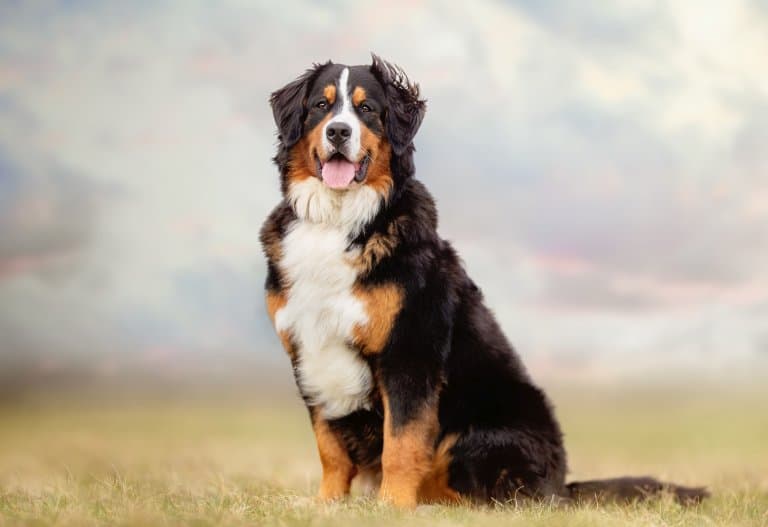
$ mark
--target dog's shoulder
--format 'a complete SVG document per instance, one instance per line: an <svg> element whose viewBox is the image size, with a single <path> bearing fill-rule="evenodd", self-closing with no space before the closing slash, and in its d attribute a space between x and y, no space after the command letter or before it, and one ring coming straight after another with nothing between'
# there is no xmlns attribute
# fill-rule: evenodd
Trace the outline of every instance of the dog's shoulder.
<svg viewBox="0 0 768 527"><path fill-rule="evenodd" d="M285 236L290 223L296 219L296 215L293 209L286 200L282 200L270 213L262 225L260 232L260 241L265 255L271 263L279 260L280 256L279 252L281 242Z"/></svg>

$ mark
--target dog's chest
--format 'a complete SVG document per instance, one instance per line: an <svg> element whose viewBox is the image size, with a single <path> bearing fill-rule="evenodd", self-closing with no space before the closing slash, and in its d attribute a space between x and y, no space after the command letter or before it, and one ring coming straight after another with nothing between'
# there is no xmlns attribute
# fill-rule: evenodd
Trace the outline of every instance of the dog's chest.
<svg viewBox="0 0 768 527"><path fill-rule="evenodd" d="M369 366L349 344L353 339L353 328L366 324L367 318L364 303L353 293L357 274L353 264L356 253L347 250L347 237L344 231L329 225L298 221L289 230L282 243L282 256L279 266L289 287L286 293L287 302L275 315L276 330L290 333L298 351L297 379L303 392L314 404L321 407L326 418L341 417L359 409L368 407L372 376Z"/></svg>

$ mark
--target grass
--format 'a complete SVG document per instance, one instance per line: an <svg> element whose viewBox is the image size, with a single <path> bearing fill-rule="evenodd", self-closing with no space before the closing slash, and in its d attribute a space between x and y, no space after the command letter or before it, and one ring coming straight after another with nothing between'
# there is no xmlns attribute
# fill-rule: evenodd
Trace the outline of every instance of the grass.
<svg viewBox="0 0 768 527"><path fill-rule="evenodd" d="M645 525L649 526L768 525L768 398L764 392L723 395L714 392L624 391L563 390L552 393L566 434L573 479L632 474L653 475L683 483L708 485L714 496L698 507L682 508L668 499L629 505L584 506L565 510L541 504L500 504L490 507L425 507L412 512L396 511L359 494L342 503L323 505L313 501L320 471L305 411L293 400L274 401L241 398L153 402L37 401L0 408L0 525L277 525L281 526L408 525L441 526L474 525Z"/></svg>

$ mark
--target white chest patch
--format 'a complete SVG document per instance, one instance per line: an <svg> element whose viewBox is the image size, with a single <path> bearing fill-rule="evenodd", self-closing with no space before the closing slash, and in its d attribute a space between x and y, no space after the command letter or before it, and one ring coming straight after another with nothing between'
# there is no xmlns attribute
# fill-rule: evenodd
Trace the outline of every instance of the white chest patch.
<svg viewBox="0 0 768 527"><path fill-rule="evenodd" d="M331 211L330 203L323 203L329 196L322 194L309 197L303 191L292 194L307 216L302 215L289 229L282 243L282 256L279 265L288 283L287 302L275 315L276 330L290 332L298 349L298 381L304 393L310 397L312 404L320 406L325 418L337 418L369 406L369 396L372 385L372 374L366 362L346 344L352 339L354 326L368 322L363 303L351 293L358 274L350 261L357 256L355 250L347 251L348 233L356 227L357 222ZM357 202L352 195L348 204L356 209ZM336 221L327 221L326 214L330 214Z"/></svg>

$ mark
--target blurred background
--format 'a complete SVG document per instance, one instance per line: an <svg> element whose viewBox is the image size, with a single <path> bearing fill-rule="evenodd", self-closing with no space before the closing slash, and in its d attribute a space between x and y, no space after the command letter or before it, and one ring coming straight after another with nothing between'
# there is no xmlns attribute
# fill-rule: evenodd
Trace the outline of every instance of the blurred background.
<svg viewBox="0 0 768 527"><path fill-rule="evenodd" d="M320 470L311 429L283 352L266 316L263 295L265 264L257 238L261 223L280 198L273 156L277 139L267 97L316 61L369 64L371 51L402 66L421 87L429 108L416 142L417 174L438 200L441 234L454 244L535 379L550 394L563 427L573 480L642 473L712 489L713 500L681 517L678 509L650 506L648 525L765 525L768 520L768 118L768 4L761 0L603 2L596 0L326 2L170 1L0 1L0 522L69 525L131 524L298 524L340 523L300 501L316 491ZM584 525L606 520L602 511Z"/></svg>
<svg viewBox="0 0 768 527"><path fill-rule="evenodd" d="M289 365L269 324L263 304L264 262L257 239L261 222L280 198L277 172L270 159L275 149L275 131L267 96L316 61L369 64L371 50L402 66L420 86L430 105L417 141L417 173L438 200L442 235L452 241L535 378L548 386L662 381L715 382L727 389L764 378L768 365L768 9L760 0L716 2L476 1L471 8L447 2L220 2L1 2L0 7L0 389L4 398L97 385L102 395L122 387L134 391L241 387L273 393L292 392Z"/></svg>

